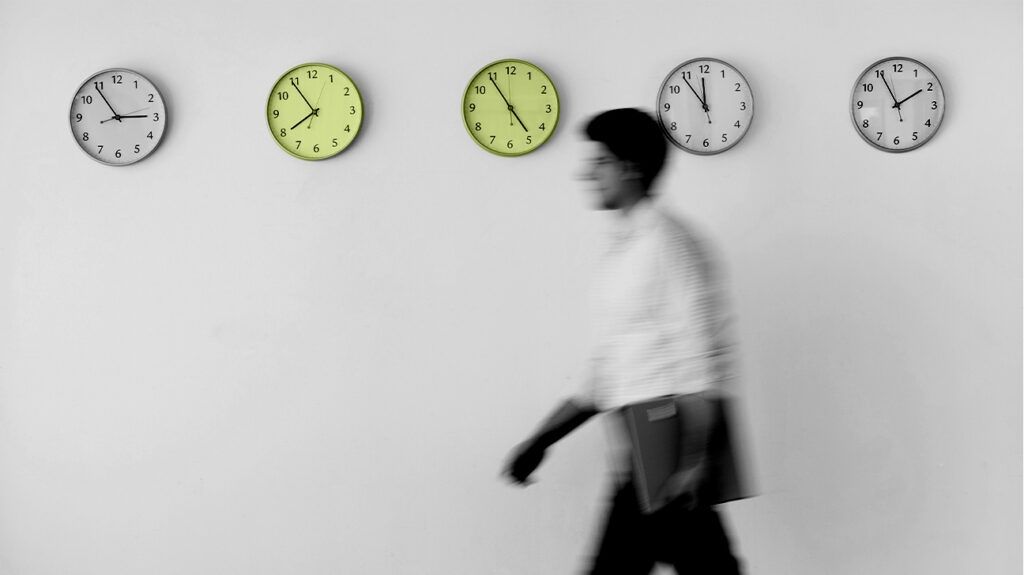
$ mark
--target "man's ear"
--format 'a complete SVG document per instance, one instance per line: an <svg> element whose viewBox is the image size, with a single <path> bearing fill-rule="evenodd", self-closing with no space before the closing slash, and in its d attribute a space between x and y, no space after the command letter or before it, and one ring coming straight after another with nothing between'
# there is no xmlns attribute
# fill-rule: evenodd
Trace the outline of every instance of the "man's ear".
<svg viewBox="0 0 1024 575"><path fill-rule="evenodd" d="M643 173L638 164L635 162L628 160L622 160L623 174L624 178L629 179L634 179L639 180L643 178Z"/></svg>

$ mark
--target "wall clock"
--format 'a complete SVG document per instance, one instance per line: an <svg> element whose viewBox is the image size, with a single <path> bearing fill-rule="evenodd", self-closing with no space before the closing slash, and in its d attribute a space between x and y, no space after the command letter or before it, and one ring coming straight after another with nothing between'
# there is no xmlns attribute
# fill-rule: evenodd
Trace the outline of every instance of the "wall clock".
<svg viewBox="0 0 1024 575"><path fill-rule="evenodd" d="M876 148L890 152L905 152L918 148L931 139L937 131L943 118L945 103L941 84L933 72L921 62L910 58L893 57L877 61L864 70L853 87L851 98L851 117L857 131L864 140Z"/></svg>
<svg viewBox="0 0 1024 575"><path fill-rule="evenodd" d="M559 101L554 83L540 68L528 62L514 59L503 59L491 63L477 72L467 86L463 100L463 119L470 136L483 148L493 153L504 156L518 156L534 151L551 137L557 125L559 117Z"/></svg>
<svg viewBox="0 0 1024 575"><path fill-rule="evenodd" d="M295 67L280 77L269 94L266 111L268 124L275 141L290 154L303 160L322 160L336 155L348 147L358 134L363 116L363 105L360 93L352 80L335 66L319 63L307 63Z"/></svg>
<svg viewBox="0 0 1024 575"><path fill-rule="evenodd" d="M112 68L94 74L80 86L71 104L70 113L70 124L72 133L79 146L92 158L107 165L120 166L132 164L145 158L157 148L164 133L167 117L164 101L155 85L138 72L121 68Z"/></svg>
<svg viewBox="0 0 1024 575"><path fill-rule="evenodd" d="M664 80L657 98L658 119L668 139L676 146L691 153L707 155L720 153L735 146L747 132L753 119L754 103L752 92L744 76L733 66L721 60L710 58L696 58L678 65Z"/></svg>

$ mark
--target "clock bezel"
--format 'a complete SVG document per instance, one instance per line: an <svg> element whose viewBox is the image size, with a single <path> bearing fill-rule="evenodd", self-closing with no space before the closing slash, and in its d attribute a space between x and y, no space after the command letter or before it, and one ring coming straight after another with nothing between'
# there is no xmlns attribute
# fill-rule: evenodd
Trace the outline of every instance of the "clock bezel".
<svg viewBox="0 0 1024 575"><path fill-rule="evenodd" d="M278 77L272 85L266 100L265 118L267 127L273 141L283 150L293 157L308 161L322 161L336 157L353 145L360 134L366 109L362 98L361 91L351 76L336 66L321 62L305 62L292 67ZM354 128L355 133L347 144L331 154L320 157L309 157L298 154L286 147L277 137L271 124L271 103L276 89L282 80L297 70L306 67L325 67L337 72L348 80L353 87L360 111L359 124Z"/></svg>
<svg viewBox="0 0 1024 575"><path fill-rule="evenodd" d="M881 58L863 69L861 73L857 76L850 92L849 108L852 126L861 138L875 149L891 153L904 153L919 149L934 138L940 130L946 107L946 98L944 89L937 75L929 66L914 58L899 56ZM922 141L910 147L897 149L880 146L863 133L858 126L855 107L856 97L856 92L861 80L868 72L882 64L892 61L902 61L911 62L927 70L935 80L942 98L942 107L937 119L937 125L931 131L930 135Z"/></svg>
<svg viewBox="0 0 1024 575"><path fill-rule="evenodd" d="M102 165L117 167L125 167L134 165L151 156L159 147L169 127L170 117L168 110L168 105L157 85L147 76L133 69L121 67L113 67L98 71L86 78L75 91L68 110L69 130L79 149L88 157ZM152 148L145 154L128 162L116 163L103 160L87 151L77 137L72 119L76 101L83 88L94 79L111 72L125 72L133 74L148 82L159 99L164 117L162 129Z"/></svg>
<svg viewBox="0 0 1024 575"><path fill-rule="evenodd" d="M686 61L676 66L667 74L660 87L656 99L655 114L662 132L666 139L676 147L694 155L703 156L717 155L732 149L743 140L751 128L756 114L756 100L750 83L737 67L722 59L710 57L697 57ZM670 80L679 70L696 62L714 62L728 67L738 75L746 87L750 98L750 119L740 137L722 149L707 152L694 150L686 147L672 136L669 129L664 123L661 112L662 96Z"/></svg>
<svg viewBox="0 0 1024 575"><path fill-rule="evenodd" d="M545 145L555 136L561 115L561 104L558 89L550 75L542 68L532 62L516 58L501 58L487 64L476 71L471 77L464 91L461 106L461 113L464 126L471 140L480 147L498 156L505 157L518 157L533 153ZM466 109L468 96L475 80L485 71L493 66L504 63L514 63L527 65L543 74L550 83L556 105L554 125L550 128L547 138L529 150L510 153L498 151L489 147L482 143L473 135Z"/></svg>

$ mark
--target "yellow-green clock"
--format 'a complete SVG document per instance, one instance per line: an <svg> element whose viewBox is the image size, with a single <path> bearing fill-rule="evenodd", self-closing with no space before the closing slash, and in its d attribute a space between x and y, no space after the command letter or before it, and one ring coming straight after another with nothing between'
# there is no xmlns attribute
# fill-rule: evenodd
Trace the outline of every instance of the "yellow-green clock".
<svg viewBox="0 0 1024 575"><path fill-rule="evenodd" d="M467 86L463 101L463 116L465 125L472 139L487 151L504 156L519 156L533 151L546 142L554 132L559 119L559 102L555 85L545 72L532 63L515 59L503 59L491 63L478 71Z"/></svg>
<svg viewBox="0 0 1024 575"><path fill-rule="evenodd" d="M358 134L363 116L363 103L355 83L342 71L331 65L319 63L307 63L295 67L281 76L274 86L268 98L266 111L268 124L275 141L288 153L298 158L308 160L320 160L334 156L348 147Z"/></svg>

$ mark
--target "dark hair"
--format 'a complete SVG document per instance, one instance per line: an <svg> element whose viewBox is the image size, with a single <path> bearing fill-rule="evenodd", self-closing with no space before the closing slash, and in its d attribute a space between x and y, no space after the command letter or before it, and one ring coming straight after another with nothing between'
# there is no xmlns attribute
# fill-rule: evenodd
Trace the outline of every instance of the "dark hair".
<svg viewBox="0 0 1024 575"><path fill-rule="evenodd" d="M635 108L624 108L611 110L598 114L588 121L585 127L585 133L589 139L602 143L619 159L634 163L640 172L644 189L649 190L653 181L661 170L665 162L667 147L660 126L649 114Z"/></svg>

